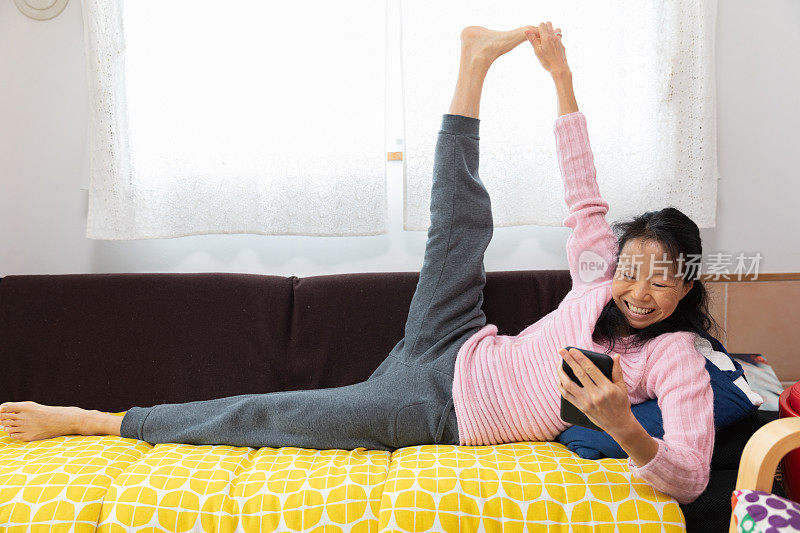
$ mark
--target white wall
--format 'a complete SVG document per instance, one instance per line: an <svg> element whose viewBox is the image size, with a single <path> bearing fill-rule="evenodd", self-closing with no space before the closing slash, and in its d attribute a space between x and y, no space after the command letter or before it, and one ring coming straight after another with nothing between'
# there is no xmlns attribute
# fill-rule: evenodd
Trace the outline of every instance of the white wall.
<svg viewBox="0 0 800 533"><path fill-rule="evenodd" d="M426 233L402 230L402 162L388 162L389 232L385 235L362 237L318 237L243 235L214 235L135 241L98 241L85 238L87 192L79 187L87 180L86 132L87 96L80 0L71 0L62 14L50 21L33 21L20 13L12 0L1 0L0 5L0 275L123 272L238 272L304 276L353 272L418 271L422 264ZM720 176L717 227L702 230L705 252L760 253L764 256L759 272L800 272L800 248L797 235L800 188L800 134L796 123L800 117L800 100L796 97L800 79L800 31L800 3L795 0L719 0L717 27L718 152ZM564 248L569 228L523 226L497 229L484 259L487 271L567 268ZM389 147L402 134L399 95L391 93L388 114ZM396 65L397 49L390 49L390 60ZM552 114L547 120L556 119L555 93ZM541 21L520 21L520 25Z"/></svg>

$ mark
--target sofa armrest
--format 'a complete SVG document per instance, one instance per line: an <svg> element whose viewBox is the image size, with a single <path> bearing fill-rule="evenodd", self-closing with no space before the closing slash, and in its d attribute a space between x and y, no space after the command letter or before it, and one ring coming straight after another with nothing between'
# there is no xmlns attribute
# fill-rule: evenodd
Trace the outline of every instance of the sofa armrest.
<svg viewBox="0 0 800 533"><path fill-rule="evenodd" d="M744 449L740 463L735 489L745 489L771 492L773 481L778 464L785 455L796 448L800 447L800 417L791 417L780 419L770 422L762 427L752 435ZM737 529L732 515L729 532L735 533Z"/></svg>

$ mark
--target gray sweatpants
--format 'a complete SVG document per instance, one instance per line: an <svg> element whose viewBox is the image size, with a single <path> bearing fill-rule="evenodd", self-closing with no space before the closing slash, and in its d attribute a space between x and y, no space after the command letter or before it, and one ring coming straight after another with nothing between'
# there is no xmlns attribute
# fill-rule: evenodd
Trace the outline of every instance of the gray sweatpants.
<svg viewBox="0 0 800 533"><path fill-rule="evenodd" d="M274 447L291 446L318 449L354 449L359 447L392 451L400 447L423 444L460 444L452 395L454 365L458 350L467 339L487 323L481 308L486 277L482 258L494 232L490 198L479 176L479 119L458 115L444 114L436 143L431 198L431 219L422 269L410 307L403 337L367 381L341 387L241 395L204 401L130 408L122 420L121 436L155 443L216 444L253 447Z"/></svg>

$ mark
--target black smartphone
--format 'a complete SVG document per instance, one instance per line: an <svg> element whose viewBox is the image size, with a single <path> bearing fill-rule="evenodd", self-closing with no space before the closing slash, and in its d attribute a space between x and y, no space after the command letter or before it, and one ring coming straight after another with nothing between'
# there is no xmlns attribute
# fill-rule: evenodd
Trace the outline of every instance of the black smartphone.
<svg viewBox="0 0 800 533"><path fill-rule="evenodd" d="M598 431L604 431L590 420L582 411L562 396L561 401L560 417L563 421ZM612 377L613 361L612 357L606 354L592 351L571 346L565 346L565 350L577 349L600 369L604 376L611 381ZM580 381L575 375L570 366L565 360L562 360L562 368L572 381L583 387Z"/></svg>

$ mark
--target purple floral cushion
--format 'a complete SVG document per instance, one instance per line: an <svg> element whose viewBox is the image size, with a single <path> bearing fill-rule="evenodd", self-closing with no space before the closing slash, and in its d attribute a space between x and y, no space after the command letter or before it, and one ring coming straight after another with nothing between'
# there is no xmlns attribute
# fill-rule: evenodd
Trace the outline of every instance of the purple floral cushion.
<svg viewBox="0 0 800 533"><path fill-rule="evenodd" d="M749 533L771 533L800 531L800 504L773 494L754 490L734 490L732 496L732 507L738 531Z"/></svg>

